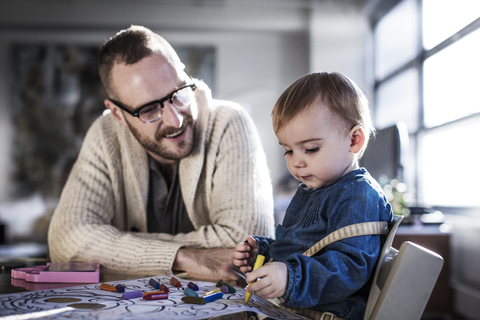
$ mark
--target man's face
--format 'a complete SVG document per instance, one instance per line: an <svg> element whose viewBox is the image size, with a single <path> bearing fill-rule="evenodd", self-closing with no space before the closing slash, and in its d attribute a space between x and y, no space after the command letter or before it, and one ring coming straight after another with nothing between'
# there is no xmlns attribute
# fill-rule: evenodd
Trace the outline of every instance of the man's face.
<svg viewBox="0 0 480 320"><path fill-rule="evenodd" d="M132 110L151 101L163 98L175 90L187 84L189 78L184 71L173 67L161 54L153 54L132 65L116 64L112 70L112 80L117 99ZM158 161L171 160L178 160L186 157L193 151L194 135L194 126L198 111L195 100L191 105L180 110L173 106L169 101L165 101L162 116L159 120L151 123L145 123L123 111L123 118L133 134L150 155Z"/></svg>

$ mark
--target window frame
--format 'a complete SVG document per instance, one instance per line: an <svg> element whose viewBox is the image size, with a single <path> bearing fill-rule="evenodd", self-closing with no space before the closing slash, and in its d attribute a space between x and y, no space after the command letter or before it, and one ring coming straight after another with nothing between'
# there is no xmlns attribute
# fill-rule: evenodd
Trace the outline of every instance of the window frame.
<svg viewBox="0 0 480 320"><path fill-rule="evenodd" d="M379 89L384 83L395 78L411 68L415 69L418 75L417 83L418 87L418 120L417 129L409 133L409 137L413 142L414 147L412 151L415 161L413 168L411 168L414 181L410 181L416 191L419 185L418 180L419 163L418 158L418 138L422 134L432 130L466 120L470 118L480 116L480 111L433 127L426 127L424 119L424 90L423 86L424 78L424 64L426 60L438 53L454 44L474 32L480 29L480 17L470 23L430 49L425 49L423 45L423 0L415 0L418 20L417 29L418 34L417 53L415 57L387 74L382 79L377 79L375 67L375 63L371 64L373 79L373 94L374 98L371 104L373 115L377 110L377 100ZM384 1L377 1L376 4L369 8L368 15L372 37L373 52L375 52L376 43L375 32L377 27L382 19L399 4L405 0L388 0ZM479 207L459 207L437 206L433 205L433 209L441 210L446 213L453 213L470 214Z"/></svg>

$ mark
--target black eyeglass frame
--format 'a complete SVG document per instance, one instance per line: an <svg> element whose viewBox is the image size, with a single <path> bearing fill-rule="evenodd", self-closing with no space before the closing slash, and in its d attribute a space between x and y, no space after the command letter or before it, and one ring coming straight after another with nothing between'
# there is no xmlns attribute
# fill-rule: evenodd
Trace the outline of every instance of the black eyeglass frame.
<svg viewBox="0 0 480 320"><path fill-rule="evenodd" d="M192 88L192 91L195 91L197 87L195 83L191 83L193 84L186 85L179 88L171 92L171 93L164 97L160 99L151 101L147 103L146 103L132 111L130 110L122 103L113 99L109 98L108 99L121 109L125 111L131 115L140 119L139 113L140 115L141 110L150 105L155 103L159 103L161 105L161 109L164 109L164 102L168 100L173 106L173 98L177 92L186 88ZM155 120L149 121L151 122L145 122L148 123L155 122L161 118L161 116Z"/></svg>

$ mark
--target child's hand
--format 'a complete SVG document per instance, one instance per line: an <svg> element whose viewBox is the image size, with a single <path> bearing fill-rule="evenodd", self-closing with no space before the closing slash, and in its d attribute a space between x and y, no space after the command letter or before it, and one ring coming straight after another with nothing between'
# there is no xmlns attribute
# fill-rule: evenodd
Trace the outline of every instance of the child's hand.
<svg viewBox="0 0 480 320"><path fill-rule="evenodd" d="M249 292L253 292L262 298L267 299L282 297L286 291L288 280L288 269L286 264L282 262L271 262L246 275L246 281L251 284L247 286L246 291ZM259 277L260 279L256 281Z"/></svg>
<svg viewBox="0 0 480 320"><path fill-rule="evenodd" d="M250 235L247 239L247 243L244 242L237 244L234 256L233 264L238 267L240 267L241 272L247 272L252 270L251 264L253 263L255 258L257 254L258 248L256 240Z"/></svg>

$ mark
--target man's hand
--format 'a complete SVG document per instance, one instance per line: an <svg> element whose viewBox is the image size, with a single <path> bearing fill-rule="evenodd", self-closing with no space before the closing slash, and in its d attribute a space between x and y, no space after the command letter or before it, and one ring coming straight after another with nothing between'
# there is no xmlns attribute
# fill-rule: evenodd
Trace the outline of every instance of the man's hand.
<svg viewBox="0 0 480 320"><path fill-rule="evenodd" d="M218 281L220 279L225 280L233 280L237 281L241 279L243 280L239 273L234 270L233 262L235 249L206 249L186 248L182 248L178 250L176 258L173 265L173 271L180 271L187 272L190 276L201 279Z"/></svg>
<svg viewBox="0 0 480 320"><path fill-rule="evenodd" d="M242 272L247 272L252 270L251 264L253 263L258 251L257 241L251 236L247 237L247 242L238 243L235 249L234 256L233 264L238 267L239 267Z"/></svg>
<svg viewBox="0 0 480 320"><path fill-rule="evenodd" d="M281 297L285 294L288 282L288 269L286 264L282 262L271 262L255 270L248 274L246 279L247 283L252 283L246 287L246 292L253 292L257 295L265 299L268 299Z"/></svg>

